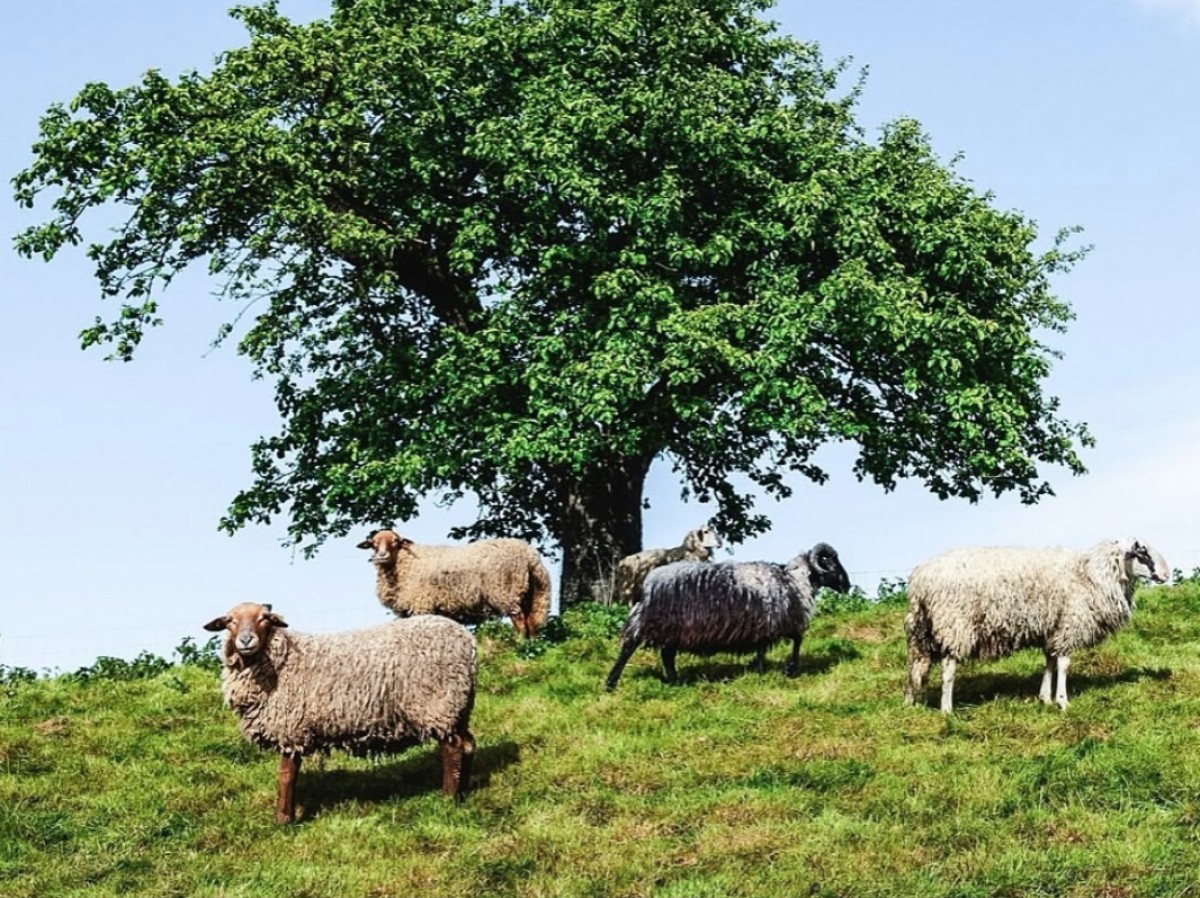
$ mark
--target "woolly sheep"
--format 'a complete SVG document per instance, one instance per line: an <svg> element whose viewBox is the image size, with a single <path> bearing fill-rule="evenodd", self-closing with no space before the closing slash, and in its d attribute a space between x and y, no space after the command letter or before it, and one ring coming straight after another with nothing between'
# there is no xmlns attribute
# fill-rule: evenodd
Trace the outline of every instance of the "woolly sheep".
<svg viewBox="0 0 1200 898"><path fill-rule="evenodd" d="M711 560L714 549L722 547L721 541L715 530L709 525L689 531L685 536L681 545L669 548L651 548L625 557L616 565L612 601L624 604L634 604L640 600L643 582L650 571L666 564L689 560L705 562Z"/></svg>
<svg viewBox="0 0 1200 898"><path fill-rule="evenodd" d="M498 614L509 616L518 632L531 639L545 622L550 606L550 576L538 553L526 542L515 539L492 539L451 546L417 544L389 529L372 532L357 548L372 550L371 560L377 570L377 596L380 602L399 615L437 614L465 623L476 623Z"/></svg>
<svg viewBox="0 0 1200 898"><path fill-rule="evenodd" d="M628 660L640 644L660 648L665 679L669 682L676 680L675 657L679 650L701 655L719 652L756 652L755 669L763 673L767 648L782 638L791 637L794 645L785 671L790 677L797 673L801 640L813 614L817 590L824 585L843 592L849 589L849 579L833 547L820 542L809 551L798 555L785 565L765 562L735 563L677 562L652 570L646 578L641 602L634 606L622 632L622 648L605 684L609 690L614 689Z"/></svg>
<svg viewBox="0 0 1200 898"><path fill-rule="evenodd" d="M461 625L442 617L420 616L359 630L314 635L288 632L286 622L267 605L243 602L204 626L208 631L225 631L221 680L225 702L238 716L241 731L250 742L280 752L276 822L289 824L295 820L295 784L303 756L339 748L357 755L396 752L432 739L440 744L443 792L461 799L469 788L474 739L468 728L474 697L477 654L473 638Z"/></svg>
<svg viewBox="0 0 1200 898"><path fill-rule="evenodd" d="M1067 708L1067 671L1072 650L1097 644L1126 623L1133 612L1135 577L1144 576L1163 583L1170 577L1165 558L1145 542L1129 539L1102 541L1085 552L1064 548L965 548L944 553L914 568L908 583L909 609L904 622L908 640L909 670L904 696L905 704L912 705L922 693L931 663L942 662L942 712L951 713L956 665L960 660L1001 658L1025 647L1042 647L1046 659L1039 699L1050 703L1055 669L1058 680L1053 696L1060 708Z"/></svg>

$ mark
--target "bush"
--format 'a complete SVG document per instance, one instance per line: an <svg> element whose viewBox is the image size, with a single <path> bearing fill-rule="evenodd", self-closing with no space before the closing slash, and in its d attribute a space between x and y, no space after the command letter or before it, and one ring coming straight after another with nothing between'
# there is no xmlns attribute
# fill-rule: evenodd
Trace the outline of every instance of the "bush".
<svg viewBox="0 0 1200 898"><path fill-rule="evenodd" d="M37 676L36 672L29 668L18 666L14 666L0 665L0 685L14 685L20 683L31 682L36 680Z"/></svg>
<svg viewBox="0 0 1200 898"><path fill-rule="evenodd" d="M524 660L540 657L552 646L578 637L608 639L619 635L630 610L623 606L604 605L592 602L583 602L568 608L562 615L549 617L535 639L517 641L514 629L504 626L509 635L503 638L515 642L515 654ZM481 636L495 639L498 635L489 624L485 624L476 632Z"/></svg>
<svg viewBox="0 0 1200 898"><path fill-rule="evenodd" d="M123 681L151 678L171 668L172 662L144 650L131 661L111 656L99 656L93 665L80 668L74 672L64 675L69 679L85 684L100 680Z"/></svg>
<svg viewBox="0 0 1200 898"><path fill-rule="evenodd" d="M901 578L892 579L882 578L878 584L876 596L870 597L859 587L854 585L848 593L838 593L828 589L822 589L817 598L817 614L836 614L859 613L878 607L902 607L907 604L906 581Z"/></svg>
<svg viewBox="0 0 1200 898"><path fill-rule="evenodd" d="M192 666L215 671L220 669L221 661L219 653L220 637L215 635L207 640L203 645L197 645L194 638L190 636L184 638L177 647L173 650L173 654L178 657L178 664L182 666Z"/></svg>
<svg viewBox="0 0 1200 898"><path fill-rule="evenodd" d="M1191 573L1186 575L1178 568L1172 570L1172 583L1177 584L1200 584L1200 567L1196 567L1192 569Z"/></svg>
<svg viewBox="0 0 1200 898"><path fill-rule="evenodd" d="M609 638L619 636L631 609L627 606L615 604L607 605L591 602L586 602L571 607L564 616L573 634L583 636Z"/></svg>

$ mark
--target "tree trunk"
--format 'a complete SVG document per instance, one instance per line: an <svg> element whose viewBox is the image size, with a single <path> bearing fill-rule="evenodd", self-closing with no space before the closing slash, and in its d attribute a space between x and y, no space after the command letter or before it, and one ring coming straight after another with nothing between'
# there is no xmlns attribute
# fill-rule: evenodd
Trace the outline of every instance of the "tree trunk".
<svg viewBox="0 0 1200 898"><path fill-rule="evenodd" d="M616 461L610 467L564 486L562 529L560 536L563 558L560 586L560 607L567 607L578 602L591 600L607 604L611 601L613 572L616 564L623 556L642 550L642 492L650 461L638 458L624 458Z"/></svg>

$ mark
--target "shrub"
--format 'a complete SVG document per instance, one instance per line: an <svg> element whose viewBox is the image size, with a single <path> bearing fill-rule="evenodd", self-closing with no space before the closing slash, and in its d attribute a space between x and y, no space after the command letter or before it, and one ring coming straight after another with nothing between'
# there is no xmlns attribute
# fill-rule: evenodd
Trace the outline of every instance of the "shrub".
<svg viewBox="0 0 1200 898"><path fill-rule="evenodd" d="M875 598L869 597L859 586L853 586L848 593L839 593L823 588L817 597L817 613L825 615L859 613L878 607L902 607L907 604L906 580L900 578L892 579L884 578L879 581Z"/></svg>
<svg viewBox="0 0 1200 898"><path fill-rule="evenodd" d="M31 682L36 680L37 676L36 672L29 668L19 666L15 666L0 665L0 685L12 685L20 683Z"/></svg>
<svg viewBox="0 0 1200 898"><path fill-rule="evenodd" d="M220 636L214 635L207 640L203 645L198 645L192 636L184 637L178 646L173 650L173 654L178 657L178 664L182 666L192 666L215 671L220 669L221 663L219 652Z"/></svg>
<svg viewBox="0 0 1200 898"><path fill-rule="evenodd" d="M155 676L171 668L171 662L147 651L142 651L132 661L110 656L99 656L93 665L80 668L74 672L64 676L85 685L99 680L120 681L143 679Z"/></svg>

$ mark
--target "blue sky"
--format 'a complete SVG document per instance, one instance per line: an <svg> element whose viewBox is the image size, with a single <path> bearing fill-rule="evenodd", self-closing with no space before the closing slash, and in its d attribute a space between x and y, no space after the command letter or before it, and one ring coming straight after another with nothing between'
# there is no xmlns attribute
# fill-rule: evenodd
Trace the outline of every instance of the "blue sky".
<svg viewBox="0 0 1200 898"><path fill-rule="evenodd" d="M1099 442L1084 458L1091 472L1082 479L1051 471L1058 495L1033 508L1005 500L939 502L911 483L890 494L852 479L849 454L832 448L825 457L834 478L825 488L799 483L792 500L761 505L776 523L771 533L734 550L733 557L784 560L821 539L835 544L854 580L871 589L880 576L900 576L935 551L963 544L1087 544L1128 533L1150 540L1179 569L1200 565L1197 512L1200 507L1200 307L1197 242L1200 237L1200 3L1195 0L785 0L774 12L785 31L820 44L827 60L848 56L869 71L859 117L870 133L898 115L919 119L944 159L961 152L960 174L1038 222L1047 244L1058 227L1081 225L1094 252L1056 285L1078 314L1068 333L1051 341L1065 353L1049 381L1068 419L1088 421ZM15 207L6 188L0 210L0 527L5 577L0 599L0 664L71 670L103 654L130 657L145 648L165 655L185 636L204 637L200 625L239 600L270 601L299 629L318 631L369 624L386 618L374 597L372 570L352 540L334 541L310 562L282 548L283 522L226 536L215 529L229 499L249 482L249 444L277 427L269 385L250 381L248 365L229 348L209 352L209 342L226 314L201 274L178 281L163 299L165 326L149 335L132 364L109 363L78 348L77 333L106 309L81 251L64 253L50 264L16 258L10 236L35 217ZM152 67L169 74L210 67L215 53L244 41L223 0L189 2L46 0L0 8L0 170L6 180L27 164L39 114L93 79L124 87ZM672 545L709 515L704 505L684 505L666 464L651 470L646 545ZM404 528L417 541L444 542L448 527L469 520L472 508L428 509ZM326 14L327 2L282 0L283 11L302 20Z"/></svg>

